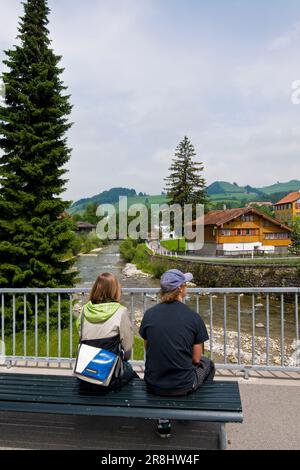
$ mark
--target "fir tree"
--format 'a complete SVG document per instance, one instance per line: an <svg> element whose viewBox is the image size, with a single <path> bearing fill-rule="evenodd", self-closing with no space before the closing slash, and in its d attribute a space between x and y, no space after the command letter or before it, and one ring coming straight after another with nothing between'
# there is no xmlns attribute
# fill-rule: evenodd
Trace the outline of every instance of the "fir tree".
<svg viewBox="0 0 300 470"><path fill-rule="evenodd" d="M172 164L169 170L170 174L166 179L165 177L167 194L170 199L172 204L178 204L183 208L185 204L205 204L207 201L207 196L205 190L205 179L200 175L204 168L202 163L194 161L194 157L196 156L195 150L189 139L185 136L176 149Z"/></svg>
<svg viewBox="0 0 300 470"><path fill-rule="evenodd" d="M290 247L289 248L289 252L294 255L299 256L300 254L300 217L296 217L292 225L293 231L291 235L291 239L292 243Z"/></svg>
<svg viewBox="0 0 300 470"><path fill-rule="evenodd" d="M58 66L61 57L54 54L50 46L49 32L47 28L49 11L46 0L28 0L24 5L25 12L19 24L19 44L9 51L5 51L7 71L2 75L6 90L5 103L0 108L0 185L0 285L10 287L71 287L74 283L75 273L70 271L73 261L61 262L71 247L74 239L74 225L71 218L61 216L71 203L60 198L67 180L62 178L66 171L63 167L69 160L70 154L65 135L71 124L67 121L71 110L69 96L65 94L66 88L59 77L64 70Z"/></svg>

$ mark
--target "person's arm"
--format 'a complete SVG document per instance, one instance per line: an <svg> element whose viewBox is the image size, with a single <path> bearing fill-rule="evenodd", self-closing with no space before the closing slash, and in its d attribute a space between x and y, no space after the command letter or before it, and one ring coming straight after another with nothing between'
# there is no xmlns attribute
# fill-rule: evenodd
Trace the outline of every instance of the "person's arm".
<svg viewBox="0 0 300 470"><path fill-rule="evenodd" d="M204 351L204 342L208 340L209 339L207 331L205 324L202 319L197 313L195 319L196 320L195 331L195 335L193 348L192 353L192 363L195 365L199 364L203 353Z"/></svg>
<svg viewBox="0 0 300 470"><path fill-rule="evenodd" d="M144 340L144 349L146 352L147 346L147 340Z"/></svg>
<svg viewBox="0 0 300 470"><path fill-rule="evenodd" d="M192 361L194 365L196 365L200 362L203 351L203 344L194 344L193 346L193 350Z"/></svg>
<svg viewBox="0 0 300 470"><path fill-rule="evenodd" d="M120 324L120 339L122 347L124 350L124 358L125 360L129 360L131 356L131 352L133 344L133 329L128 310L126 309L127 310L123 312Z"/></svg>

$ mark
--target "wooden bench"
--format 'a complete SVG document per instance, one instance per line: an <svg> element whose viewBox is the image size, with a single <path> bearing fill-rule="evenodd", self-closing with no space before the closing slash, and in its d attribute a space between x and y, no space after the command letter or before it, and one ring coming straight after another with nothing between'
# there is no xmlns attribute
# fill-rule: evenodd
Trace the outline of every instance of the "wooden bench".
<svg viewBox="0 0 300 470"><path fill-rule="evenodd" d="M211 384L205 384L196 392L184 397L159 397L147 393L144 381L139 379L135 379L118 391L103 395L98 393L83 391L79 388L78 380L71 376L0 373L0 410L17 412L89 415L135 418L190 420L220 423L219 443L221 449L225 449L227 444L225 424L229 422L241 423L243 419L238 383L230 381L216 381Z"/></svg>

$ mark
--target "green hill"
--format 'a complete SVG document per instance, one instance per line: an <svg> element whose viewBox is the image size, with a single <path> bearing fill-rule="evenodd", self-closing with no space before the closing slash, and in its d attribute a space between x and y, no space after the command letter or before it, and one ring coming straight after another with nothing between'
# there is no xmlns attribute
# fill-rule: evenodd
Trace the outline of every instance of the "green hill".
<svg viewBox="0 0 300 470"><path fill-rule="evenodd" d="M72 206L68 209L68 213L72 215L76 213L80 213L84 211L86 207L90 204L96 204L98 205L107 203L109 204L113 204L119 201L119 197L122 196L132 197L136 197L136 191L133 189L124 188L118 187L120 188L112 188L109 190L103 192L91 197L81 199L72 204Z"/></svg>
<svg viewBox="0 0 300 470"><path fill-rule="evenodd" d="M300 180L291 180L290 182L284 183L279 182L273 185L259 188L252 187L248 185L244 187L239 186L235 183L232 184L227 182L221 181L214 182L207 188L207 192L212 202L219 203L228 203L232 202L236 206L252 201L269 201L275 203L289 193L300 189Z"/></svg>
<svg viewBox="0 0 300 470"><path fill-rule="evenodd" d="M207 189L207 193L210 195L222 194L229 193L242 193L244 192L244 188L238 186L236 183L232 184L227 182L221 181L217 181L208 186Z"/></svg>
<svg viewBox="0 0 300 470"><path fill-rule="evenodd" d="M168 200L166 195L152 195L152 196L140 193L139 192L139 196L134 189L122 188L112 188L111 190L105 191L94 196L93 197L81 199L72 204L72 206L68 210L69 215L82 214L88 205L93 204L99 205L102 204L112 204L116 206L118 205L120 196L127 196L128 200L128 206L135 204L143 204L149 206L152 204L165 204Z"/></svg>
<svg viewBox="0 0 300 470"><path fill-rule="evenodd" d="M286 183L281 183L279 182L270 186L260 188L260 191L264 192L265 194L284 193L288 193L296 191L300 189L300 181L298 180L292 180Z"/></svg>

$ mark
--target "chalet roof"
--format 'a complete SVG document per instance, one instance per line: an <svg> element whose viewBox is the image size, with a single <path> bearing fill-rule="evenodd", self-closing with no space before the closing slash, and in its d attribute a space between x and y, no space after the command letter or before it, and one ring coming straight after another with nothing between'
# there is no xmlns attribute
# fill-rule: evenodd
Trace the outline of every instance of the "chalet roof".
<svg viewBox="0 0 300 470"><path fill-rule="evenodd" d="M79 229L84 229L84 228L88 229L89 228L91 229L96 228L96 225L90 224L89 222L81 221L77 221L76 223L76 227Z"/></svg>
<svg viewBox="0 0 300 470"><path fill-rule="evenodd" d="M298 191L296 191L289 194L276 203L275 205L285 204L294 202L299 199L300 199L300 190Z"/></svg>
<svg viewBox="0 0 300 470"><path fill-rule="evenodd" d="M246 207L244 208L237 208L233 209L221 210L212 211L204 215L204 225L206 226L210 225L219 226L219 227L230 221L240 217L247 214L255 214L271 222L276 225L280 226L281 228L292 232L292 229L286 225L281 223L280 221L272 217L268 216L264 213L257 209L252 207ZM197 220L193 221L193 225L197 224Z"/></svg>

